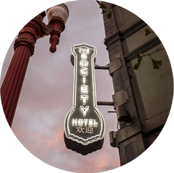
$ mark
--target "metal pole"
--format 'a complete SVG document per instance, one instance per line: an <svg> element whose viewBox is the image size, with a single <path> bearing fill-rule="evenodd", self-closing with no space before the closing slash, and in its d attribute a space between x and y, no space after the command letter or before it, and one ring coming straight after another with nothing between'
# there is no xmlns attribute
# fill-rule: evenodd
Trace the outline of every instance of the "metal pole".
<svg viewBox="0 0 174 173"><path fill-rule="evenodd" d="M44 22L43 24L43 18L46 16L45 11L40 14L34 18L28 23L24 27L20 32L18 38L15 42L14 47L15 52L13 56L12 60L5 77L1 88L1 96L2 104L6 118L10 126L12 125L13 120L17 104L21 90L23 82L27 68L29 60L29 59L34 53L34 49L37 39L42 38L42 37L50 34L50 45L51 43L50 52L53 52L52 53L56 51L56 45L58 45L59 41L60 33L64 31L65 25L64 20L58 16L52 16L47 26ZM54 7L53 10L54 12Z"/></svg>
<svg viewBox="0 0 174 173"><path fill-rule="evenodd" d="M108 113L118 113L115 111L108 111Z"/></svg>
<svg viewBox="0 0 174 173"><path fill-rule="evenodd" d="M109 70L109 67L105 66L97 66L96 64L95 69L96 69Z"/></svg>
<svg viewBox="0 0 174 173"><path fill-rule="evenodd" d="M110 106L114 106L114 102L109 102L101 101L97 101L97 105Z"/></svg>
<svg viewBox="0 0 174 173"><path fill-rule="evenodd" d="M26 25L20 32L19 35L14 44L14 49L15 51L7 72L1 87L1 96L2 104L6 118L10 127L11 127L13 120L18 101L22 86L27 68L30 57L33 55L34 51L35 44L37 39L41 35L42 31L42 28L39 21L41 21L42 21L44 16L45 16L45 12L37 16L41 19L39 20L36 17L28 23Z"/></svg>

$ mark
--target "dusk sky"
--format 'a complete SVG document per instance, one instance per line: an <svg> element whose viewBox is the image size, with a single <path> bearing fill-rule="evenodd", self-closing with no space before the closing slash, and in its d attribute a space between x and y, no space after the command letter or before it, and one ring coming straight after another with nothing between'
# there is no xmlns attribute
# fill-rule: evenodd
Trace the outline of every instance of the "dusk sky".
<svg viewBox="0 0 174 173"><path fill-rule="evenodd" d="M65 117L72 105L73 87L73 67L70 61L71 50L71 46L76 44L85 43L95 46L97 48L96 65L106 66L109 62L109 57L104 42L105 35L102 14L96 1L88 0L83 0L81 1L75 1L66 3L70 11L70 15L66 25L65 30L61 35L59 44L57 47L57 51L53 54L49 52L49 36L38 40L36 44L34 55L30 59L20 96L13 123L12 130L22 145L35 156L44 162L54 167L68 171L85 173L90 172L99 172L114 169L120 166L119 155L117 148L110 147L109 136L109 132L117 130L116 114L107 113L109 111L114 111L113 107L109 106L97 106L103 115L106 123L106 129L103 148L86 156L77 153L66 148L64 143L63 136L64 130L63 126ZM112 80L107 70L95 70L97 98L98 101L112 101L112 96L114 93ZM5 58L1 74L1 84L3 80L14 52L13 47L14 40ZM37 11L38 12L33 14L27 19L31 19L42 11ZM57 3L54 0L55 3L50 4L46 9ZM47 24L48 22L45 16L44 22Z"/></svg>

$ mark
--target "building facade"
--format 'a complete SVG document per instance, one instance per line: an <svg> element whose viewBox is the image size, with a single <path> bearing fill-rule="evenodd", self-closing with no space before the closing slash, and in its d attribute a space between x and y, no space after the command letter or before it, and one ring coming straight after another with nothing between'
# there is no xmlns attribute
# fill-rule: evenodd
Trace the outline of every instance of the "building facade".
<svg viewBox="0 0 174 173"><path fill-rule="evenodd" d="M155 140L161 131L168 117L171 106L173 94L173 80L171 66L166 52L160 40L148 25L138 17L129 11L116 5L104 2L102 2L108 9L111 8L111 12L112 14L110 20L108 17L108 12L103 14L105 33L106 36L105 41L106 48L108 51L110 61L109 68L109 72L113 80L114 92L115 92L113 96L114 107L117 113L117 117L119 124L119 130L115 132L110 132L111 146L119 148L120 160L121 165L124 165L134 159L146 150ZM147 36L144 36L146 32Z"/></svg>

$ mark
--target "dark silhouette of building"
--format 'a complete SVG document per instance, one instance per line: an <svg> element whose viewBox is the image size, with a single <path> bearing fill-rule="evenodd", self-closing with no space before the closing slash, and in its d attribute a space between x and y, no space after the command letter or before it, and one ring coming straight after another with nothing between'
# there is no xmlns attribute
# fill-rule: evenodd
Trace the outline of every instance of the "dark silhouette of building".
<svg viewBox="0 0 174 173"><path fill-rule="evenodd" d="M118 131L110 132L110 136L111 146L119 148L120 160L121 165L124 165L134 159L146 150L155 140L161 131L167 119L171 107L173 92L173 80L171 66L166 52L160 40L149 26L141 19L129 11L116 5L104 2L101 2L109 9L111 6L111 19L108 18L109 11L103 14L104 24L106 37L105 40L106 49L108 50L110 62L109 67L109 72L113 80L114 91L115 93L113 96L114 108L116 109L118 122L120 127ZM139 68L136 71L135 68Z"/></svg>

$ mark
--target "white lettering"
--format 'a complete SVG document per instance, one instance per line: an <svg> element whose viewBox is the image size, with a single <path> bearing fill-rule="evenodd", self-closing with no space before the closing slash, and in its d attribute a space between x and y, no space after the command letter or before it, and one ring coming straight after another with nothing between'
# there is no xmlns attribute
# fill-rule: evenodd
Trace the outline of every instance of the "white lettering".
<svg viewBox="0 0 174 173"><path fill-rule="evenodd" d="M86 78L87 77L83 76L83 84L87 83L86 82Z"/></svg>
<svg viewBox="0 0 174 173"><path fill-rule="evenodd" d="M83 107L84 106L80 106L80 109L83 114L83 115L85 118L86 114L89 110L89 106Z"/></svg>
<svg viewBox="0 0 174 173"><path fill-rule="evenodd" d="M72 119L72 126L77 126L77 119Z"/></svg>
<svg viewBox="0 0 174 173"><path fill-rule="evenodd" d="M88 125L90 126L88 127L93 127L93 119L89 119Z"/></svg>
<svg viewBox="0 0 174 173"><path fill-rule="evenodd" d="M83 126L83 119L79 119L78 122L78 126L81 127Z"/></svg>
<svg viewBox="0 0 174 173"><path fill-rule="evenodd" d="M84 126L86 127L88 124L88 119L84 119Z"/></svg>
<svg viewBox="0 0 174 173"><path fill-rule="evenodd" d="M98 121L97 123L95 119L74 119L73 117L72 122L72 126L79 127L88 127L89 128L94 127L98 127Z"/></svg>
<svg viewBox="0 0 174 173"><path fill-rule="evenodd" d="M83 54L89 54L90 50L87 48L88 49L84 48L80 48L79 46L79 52Z"/></svg>
<svg viewBox="0 0 174 173"><path fill-rule="evenodd" d="M82 101L83 99L83 105L86 105L86 103L89 97L88 95L80 95L81 99Z"/></svg>
<svg viewBox="0 0 174 173"><path fill-rule="evenodd" d="M81 85L81 94L85 94L84 95L88 94L88 85Z"/></svg>
<svg viewBox="0 0 174 173"><path fill-rule="evenodd" d="M94 127L98 127L98 122L96 122L95 118L94 120Z"/></svg>
<svg viewBox="0 0 174 173"><path fill-rule="evenodd" d="M81 58L83 59L87 59L87 54L81 54Z"/></svg>
<svg viewBox="0 0 174 173"><path fill-rule="evenodd" d="M82 59L81 61L80 59L80 66L83 67L88 67L89 62L86 60Z"/></svg>
<svg viewBox="0 0 174 173"><path fill-rule="evenodd" d="M83 76L87 76L88 74L88 68L86 67L82 67L80 70L80 74Z"/></svg>

